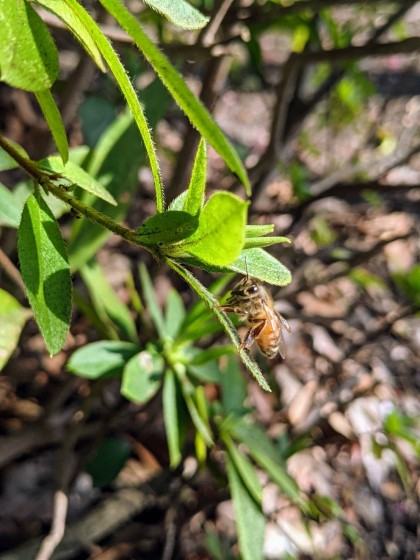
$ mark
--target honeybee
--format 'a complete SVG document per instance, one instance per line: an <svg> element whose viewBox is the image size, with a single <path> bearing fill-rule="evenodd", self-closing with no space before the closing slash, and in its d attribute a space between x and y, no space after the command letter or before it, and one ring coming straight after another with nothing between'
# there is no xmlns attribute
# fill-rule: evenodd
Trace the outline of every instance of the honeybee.
<svg viewBox="0 0 420 560"><path fill-rule="evenodd" d="M233 288L225 306L221 306L220 309L228 313L235 313L244 320L249 329L244 339L241 344L241 348L245 348L248 352L254 341L256 341L261 352L269 358L274 358L279 351L282 358L285 358L285 343L283 335L283 329L291 332L290 326L287 322L274 308L274 304L271 295L268 291L260 282L253 278L246 276L237 283Z"/></svg>

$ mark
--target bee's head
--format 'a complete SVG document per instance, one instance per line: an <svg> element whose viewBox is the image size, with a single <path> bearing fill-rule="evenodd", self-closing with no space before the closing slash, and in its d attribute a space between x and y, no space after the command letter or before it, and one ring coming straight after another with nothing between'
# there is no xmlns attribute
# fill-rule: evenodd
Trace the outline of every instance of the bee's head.
<svg viewBox="0 0 420 560"><path fill-rule="evenodd" d="M232 296L242 296L252 297L259 293L259 285L257 281L253 278L246 276L236 284L233 288L231 292Z"/></svg>

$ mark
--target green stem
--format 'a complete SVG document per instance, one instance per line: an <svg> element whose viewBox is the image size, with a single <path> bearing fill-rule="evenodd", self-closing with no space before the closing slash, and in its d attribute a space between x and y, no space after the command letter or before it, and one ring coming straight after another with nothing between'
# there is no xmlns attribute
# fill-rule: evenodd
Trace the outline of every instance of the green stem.
<svg viewBox="0 0 420 560"><path fill-rule="evenodd" d="M131 243L141 246L154 254L153 250L149 247L145 247L138 242L135 231L125 226L118 223L106 215L88 206L68 193L65 188L57 185L57 176L46 172L40 169L36 162L23 156L8 142L6 138L0 135L0 145L19 165L29 175L38 183L49 192L67 204L76 211L84 216L91 221L107 229Z"/></svg>

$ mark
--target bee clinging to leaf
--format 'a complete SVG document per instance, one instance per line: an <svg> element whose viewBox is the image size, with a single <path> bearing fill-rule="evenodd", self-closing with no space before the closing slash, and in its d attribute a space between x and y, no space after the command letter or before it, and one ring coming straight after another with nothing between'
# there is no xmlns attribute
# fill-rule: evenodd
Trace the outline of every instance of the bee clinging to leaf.
<svg viewBox="0 0 420 560"><path fill-rule="evenodd" d="M283 329L287 330L290 334L291 330L287 322L274 308L274 303L270 293L259 281L247 275L234 286L227 301L227 305L221 306L220 309L228 313L235 313L244 320L249 329L244 339L241 344L241 348L249 350L255 340L256 341L262 353L269 358L274 358L279 351L282 358L285 358L285 343L283 335Z"/></svg>

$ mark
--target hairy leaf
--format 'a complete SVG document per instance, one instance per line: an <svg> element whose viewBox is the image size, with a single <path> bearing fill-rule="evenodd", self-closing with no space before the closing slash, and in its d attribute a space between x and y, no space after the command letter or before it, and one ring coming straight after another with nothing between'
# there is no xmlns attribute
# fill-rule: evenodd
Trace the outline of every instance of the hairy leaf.
<svg viewBox="0 0 420 560"><path fill-rule="evenodd" d="M39 162L41 168L49 171L60 174L63 178L75 184L90 193L115 206L117 205L117 203L113 196L102 186L102 184L80 167L71 161L68 161L64 166L61 159L59 156L49 156Z"/></svg>
<svg viewBox="0 0 420 560"><path fill-rule="evenodd" d="M89 55L101 70L103 72L107 71L100 53L92 36L89 27L85 26L83 22L74 14L71 8L62 1L52 0L36 0L36 3L42 6L54 14L63 21L81 44Z"/></svg>
<svg viewBox="0 0 420 560"><path fill-rule="evenodd" d="M144 222L136 232L136 236L139 242L146 245L164 245L177 242L189 237L197 230L199 223L198 218L184 211L172 211L170 210L151 217Z"/></svg>
<svg viewBox="0 0 420 560"><path fill-rule="evenodd" d="M205 16L184 0L144 0L148 5L159 13L163 15L174 24L184 29L191 30L203 28L209 20L209 18Z"/></svg>
<svg viewBox="0 0 420 560"><path fill-rule="evenodd" d="M15 87L32 92L47 90L51 87L57 78L59 69L58 62L58 54L53 40L47 27L39 16L28 3L22 0L0 0L0 42L1 48L0 71L0 79Z"/></svg>
<svg viewBox="0 0 420 560"><path fill-rule="evenodd" d="M229 193L219 192L211 197L202 209L199 218L199 226L196 232L183 242L173 247L168 253L174 255L188 253L211 265L225 266L230 264L237 259L242 249L244 241L244 232L246 221L248 204L235 195Z"/></svg>
<svg viewBox="0 0 420 560"><path fill-rule="evenodd" d="M167 57L158 49L143 30L138 21L123 5L119 0L100 0L103 5L133 39L137 46L152 66L175 100L188 117L191 122L204 138L208 141L224 160L232 172L236 174L244 186L248 196L251 190L248 177L245 169L237 153L208 111L187 86L184 79L171 64Z"/></svg>
<svg viewBox="0 0 420 560"><path fill-rule="evenodd" d="M206 168L207 162L205 141L201 139L199 145L195 159L190 182L187 192L183 210L193 215L198 215L200 212L204 203L204 198L206 183Z"/></svg>
<svg viewBox="0 0 420 560"><path fill-rule="evenodd" d="M47 88L47 90L35 92L36 97L48 125L50 129L59 153L64 164L68 161L69 151L66 132L64 126L60 113L51 92Z"/></svg>
<svg viewBox="0 0 420 560"><path fill-rule="evenodd" d="M63 347L68 330L71 316L71 296L72 286L66 248L54 216L39 192L35 192L27 200L23 210L19 231L18 244L18 251L21 270L28 298L35 315L36 320L51 355L55 354Z"/></svg>

